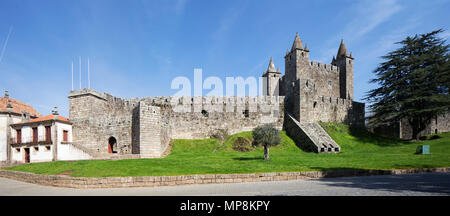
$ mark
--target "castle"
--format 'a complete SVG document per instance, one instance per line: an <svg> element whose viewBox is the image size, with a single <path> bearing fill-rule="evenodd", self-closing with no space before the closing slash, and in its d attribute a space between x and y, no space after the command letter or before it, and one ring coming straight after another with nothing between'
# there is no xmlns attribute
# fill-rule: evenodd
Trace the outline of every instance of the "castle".
<svg viewBox="0 0 450 216"><path fill-rule="evenodd" d="M185 139L208 138L221 131L225 131L230 134L247 131L264 124L272 124L279 129L283 129L301 149L318 153L339 152L341 147L334 142L317 122L342 122L359 127L364 127L364 104L353 101L353 56L349 55L342 40L336 56L330 64L309 61L309 50L297 34L291 48L285 55L285 73L282 77L281 71L276 69L271 58L268 69L263 73L264 96L226 97L174 97L134 98L124 99L90 89L73 90L69 94L69 119L59 116L56 110L50 115L43 117L30 106L9 97L8 91L0 101L0 161L24 163L32 162L62 160L101 159L145 158L158 158L167 154L172 139Z"/></svg>
<svg viewBox="0 0 450 216"><path fill-rule="evenodd" d="M69 97L70 109L69 118L73 126L73 142L87 149L92 155L103 156L110 154L120 156L148 158L163 156L172 139L208 138L218 130L226 130L230 133L249 131L260 125L270 123L280 129L284 129L302 149L315 152L339 152L340 148L317 123L318 121L329 122L343 122L356 126L364 127L364 103L353 102L353 56L348 54L344 42L342 41L336 56L330 64L309 61L309 49L296 34L291 50L285 54L285 75L281 76L280 70L275 70L274 62L270 60L269 66L262 76L265 77L265 95L253 97L174 97L136 98L124 99L90 89L84 89L71 91Z"/></svg>
<svg viewBox="0 0 450 216"><path fill-rule="evenodd" d="M284 130L302 150L320 153L340 152L340 147L317 122L342 122L355 127L364 127L365 103L354 102L353 73L354 59L342 40L336 55L329 64L309 60L309 49L296 33L292 48L285 53L285 72L284 76L271 59L268 68L263 74L263 96L225 97L216 97L212 96L135 98L124 99L105 93L101 93L89 88L74 90L69 93L69 119L59 116L56 109L49 116L43 116L30 106L9 97L8 91L0 100L0 163L6 162L21 163L41 161L140 158L156 158L166 156L172 139L185 139L208 138L224 131L230 134L251 130L263 124L273 124L276 128ZM372 129L377 133L404 138L411 138L410 127L404 120L395 125ZM423 133L426 134L450 131L450 122L447 114L436 118Z"/></svg>

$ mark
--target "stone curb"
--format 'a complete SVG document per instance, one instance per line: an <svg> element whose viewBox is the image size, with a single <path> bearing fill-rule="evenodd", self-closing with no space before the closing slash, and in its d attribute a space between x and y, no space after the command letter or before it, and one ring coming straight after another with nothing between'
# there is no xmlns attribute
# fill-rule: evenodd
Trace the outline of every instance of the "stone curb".
<svg viewBox="0 0 450 216"><path fill-rule="evenodd" d="M170 176L148 176L126 177L104 177L100 178L74 177L59 175L46 175L14 171L0 170L0 177L36 184L47 186L63 187L70 188L113 188L136 187L174 186L175 185L206 184L233 183L271 181L281 181L305 179L311 179L335 177L363 176L374 175L392 175L431 172L450 172L450 167L443 167L441 168L422 168L404 169L382 170L351 170L319 171L289 172L265 173L237 174L218 174L196 175Z"/></svg>

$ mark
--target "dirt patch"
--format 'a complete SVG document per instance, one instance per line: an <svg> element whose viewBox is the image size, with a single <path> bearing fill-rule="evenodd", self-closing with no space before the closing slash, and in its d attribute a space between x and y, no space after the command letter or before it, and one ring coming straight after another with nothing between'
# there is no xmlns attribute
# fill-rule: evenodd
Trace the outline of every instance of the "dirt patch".
<svg viewBox="0 0 450 216"><path fill-rule="evenodd" d="M169 143L168 147L166 149L161 156L161 158L163 158L170 154L172 150L173 145L173 141L171 140Z"/></svg>
<svg viewBox="0 0 450 216"><path fill-rule="evenodd" d="M72 170L68 170L70 171L65 171L58 174L59 175L69 176L76 171Z"/></svg>

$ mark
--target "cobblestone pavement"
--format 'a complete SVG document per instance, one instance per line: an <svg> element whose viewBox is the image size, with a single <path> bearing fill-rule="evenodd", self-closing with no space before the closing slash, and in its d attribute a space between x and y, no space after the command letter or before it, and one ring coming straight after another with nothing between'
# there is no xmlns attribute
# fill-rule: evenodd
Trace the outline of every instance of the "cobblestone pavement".
<svg viewBox="0 0 450 216"><path fill-rule="evenodd" d="M450 173L424 173L420 174L389 175L379 176L348 177L307 180L265 182L222 184L192 185L184 186L172 186L141 188L122 188L100 189L76 189L49 187L20 182L4 178L0 178L0 196L19 196L24 195L33 196L37 195L80 196L88 196L92 195L107 196L114 196L118 195L127 196L156 195L160 196L171 195L203 196L206 195L228 196L233 195L237 196L242 195L295 195L328 195L332 196L336 195L351 196L356 195L379 196L399 195L404 196L417 195L421 196L440 195L450 196Z"/></svg>

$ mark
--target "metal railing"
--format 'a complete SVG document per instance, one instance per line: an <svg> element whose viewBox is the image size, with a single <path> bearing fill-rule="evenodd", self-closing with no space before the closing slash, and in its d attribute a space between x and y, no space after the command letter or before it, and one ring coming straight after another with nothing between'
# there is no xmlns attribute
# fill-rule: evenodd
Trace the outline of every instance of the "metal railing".
<svg viewBox="0 0 450 216"><path fill-rule="evenodd" d="M42 136L22 136L20 140L16 137L11 137L10 140L10 144L45 144L52 143L51 137L48 137L44 135L40 135Z"/></svg>

